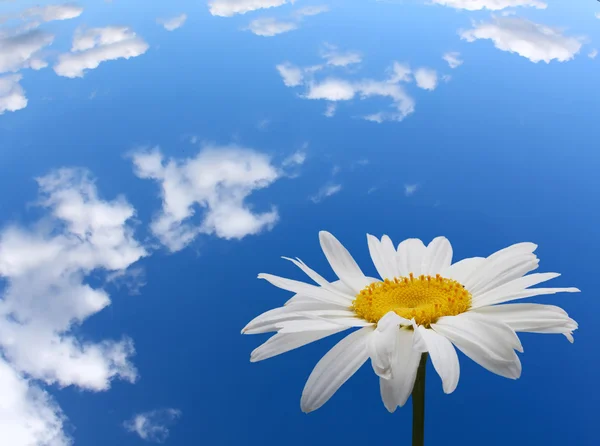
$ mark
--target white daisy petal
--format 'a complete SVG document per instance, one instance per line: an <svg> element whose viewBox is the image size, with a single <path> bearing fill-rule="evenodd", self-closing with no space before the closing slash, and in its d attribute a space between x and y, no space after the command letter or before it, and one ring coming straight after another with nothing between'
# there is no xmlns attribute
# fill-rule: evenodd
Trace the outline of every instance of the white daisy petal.
<svg viewBox="0 0 600 446"><path fill-rule="evenodd" d="M426 248L422 241L419 239L406 239L400 243L397 249L397 262L399 274L404 277L407 277L411 272L416 276L421 275L421 267L422 261Z"/></svg>
<svg viewBox="0 0 600 446"><path fill-rule="evenodd" d="M437 237L431 241L427 247L423 256L421 266L421 274L434 276L440 273L451 265L453 251L450 242L444 237Z"/></svg>
<svg viewBox="0 0 600 446"><path fill-rule="evenodd" d="M321 301L321 302L339 304L348 304L347 300L323 288L302 282L277 276L269 274L261 273L258 278L266 280L276 287L289 291Z"/></svg>
<svg viewBox="0 0 600 446"><path fill-rule="evenodd" d="M499 251L487 257L483 263L462 283L471 293L475 293L479 291L488 284L504 274L508 274L511 278L511 271L514 272L514 268L518 268L528 261L535 262L537 258L533 253L538 246L532 243L526 242L512 245Z"/></svg>
<svg viewBox="0 0 600 446"><path fill-rule="evenodd" d="M347 336L332 348L317 364L310 375L302 393L301 404L302 411L309 412L316 410L329 400L334 393L367 361L368 355L366 346L368 338L373 333L373 328L365 327Z"/></svg>
<svg viewBox="0 0 600 446"><path fill-rule="evenodd" d="M515 379L519 377L521 372L521 364L513 349L523 350L520 343L514 331L507 325L475 313L464 313L457 316L449 316L440 318L436 324L432 324L431 328L441 335L446 337L460 350L478 364L492 372L505 377Z"/></svg>
<svg viewBox="0 0 600 446"><path fill-rule="evenodd" d="M350 328L354 325L347 324L335 323L332 321L325 319L309 318L311 319L306 319L286 320L278 322L276 325L278 333L291 333L308 332L326 330L333 330L337 328L343 328L345 329Z"/></svg>
<svg viewBox="0 0 600 446"><path fill-rule="evenodd" d="M481 257L474 257L470 258L466 258L451 265L444 271L440 274L444 277L452 279L462 284L464 284L467 278L479 267L480 267L485 260L485 258Z"/></svg>
<svg viewBox="0 0 600 446"><path fill-rule="evenodd" d="M547 281L559 276L561 274L555 273L538 273L521 277L504 284L483 294L473 294L472 307L474 309L506 302L536 295L545 294L552 294L560 292L580 292L575 288L549 288L527 289L530 287Z"/></svg>
<svg viewBox="0 0 600 446"><path fill-rule="evenodd" d="M340 318L344 320L355 317L354 313L348 310L330 309L321 310L301 311L292 311L282 312L266 316L261 319L253 321L244 328L242 334L258 334L281 330L282 323L292 321L300 321L310 319L314 319L315 316L323 317L327 319L336 319ZM331 322L330 324L338 325L355 326L347 323L345 324L335 323ZM284 309L296 307L310 306L308 305L295 305L292 307L284 307Z"/></svg>
<svg viewBox="0 0 600 446"><path fill-rule="evenodd" d="M319 236L322 249L331 267L340 280L350 287L357 294L370 283L346 248L331 234L325 231L320 231Z"/></svg>
<svg viewBox="0 0 600 446"><path fill-rule="evenodd" d="M251 354L250 362L256 362L261 361L281 354L295 349L345 330L347 328L339 327L338 328L329 330L323 330L311 332L287 333L282 334L278 333L269 338L266 342L254 350Z"/></svg>
<svg viewBox="0 0 600 446"><path fill-rule="evenodd" d="M396 332L396 340L392 360L391 379L380 378L380 391L383 403L389 412L394 412L398 406L402 407L406 402L412 392L419 364L421 357L421 353L413 349L413 331L405 329L401 329Z"/></svg>
<svg viewBox="0 0 600 446"><path fill-rule="evenodd" d="M578 328L577 322L570 318L564 310L557 306L526 303L527 304L508 304L481 308L473 311L505 323L517 332L554 333L571 334L573 330Z"/></svg>
<svg viewBox="0 0 600 446"><path fill-rule="evenodd" d="M379 320L375 330L369 339L367 346L372 365L374 370L377 375L383 378L390 379L392 371L392 364L394 349L396 342L397 333L400 329L400 324L411 325L411 321L404 319L393 312L389 312Z"/></svg>
<svg viewBox="0 0 600 446"><path fill-rule="evenodd" d="M454 347L448 339L432 330L426 328L422 326L415 326L414 332L415 344L424 346L429 353L434 367L441 379L443 384L443 389L446 394L452 393L456 388L459 380L460 370L459 361ZM422 352L422 347L416 349Z"/></svg>
<svg viewBox="0 0 600 446"><path fill-rule="evenodd" d="M355 295L355 293L346 286L343 282L339 281L333 283L338 283L342 286L336 286L332 283L330 283L325 279L305 264L299 259L294 259L283 257L283 258L292 262L306 274L314 281L318 284L324 289L334 294L338 295L349 302L351 302Z"/></svg>
<svg viewBox="0 0 600 446"><path fill-rule="evenodd" d="M382 279L392 279L398 276L396 257L396 251L391 240L388 236L384 235L380 241L375 237L367 233L368 246L372 260L379 274Z"/></svg>

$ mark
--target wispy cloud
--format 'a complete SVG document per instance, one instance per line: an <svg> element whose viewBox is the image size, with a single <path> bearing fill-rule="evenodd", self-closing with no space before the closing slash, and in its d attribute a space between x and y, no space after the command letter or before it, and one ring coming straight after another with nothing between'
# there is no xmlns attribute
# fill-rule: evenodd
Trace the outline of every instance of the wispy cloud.
<svg viewBox="0 0 600 446"><path fill-rule="evenodd" d="M355 51L340 51L337 46L330 44L326 43L323 48L321 52L321 57L325 59L327 64L332 66L339 67L345 67L354 64L359 64L362 60L362 55Z"/></svg>
<svg viewBox="0 0 600 446"><path fill-rule="evenodd" d="M473 11L485 9L495 11L513 7L533 7L539 9L544 9L548 6L545 2L538 0L431 0L433 3L458 9Z"/></svg>
<svg viewBox="0 0 600 446"><path fill-rule="evenodd" d="M169 437L169 430L181 415L181 411L173 408L167 409L162 409L136 414L129 420L124 423L124 427L130 432L137 434L143 440L151 442L162 443Z"/></svg>
<svg viewBox="0 0 600 446"><path fill-rule="evenodd" d="M149 47L145 41L139 37L130 29L126 27L109 26L102 28L93 28L82 31L78 30L74 36L71 52L59 55L58 61L54 66L54 70L58 75L71 78L83 77L86 70L95 69L102 63L110 60L125 59L139 56L145 53Z"/></svg>
<svg viewBox="0 0 600 446"><path fill-rule="evenodd" d="M443 55L443 59L447 62L450 68L454 69L458 67L463 64L463 60L460 57L460 53L458 52L448 52Z"/></svg>
<svg viewBox="0 0 600 446"><path fill-rule="evenodd" d="M320 188L318 192L314 195L308 198L315 203L318 203L322 201L326 198L339 193L342 189L342 184L335 184L329 183Z"/></svg>
<svg viewBox="0 0 600 446"><path fill-rule="evenodd" d="M132 156L136 175L140 178L155 180L161 187L162 209L151 223L151 231L172 252L179 251L189 244L200 234L212 234L223 239L239 239L270 229L277 223L279 216L275 206L265 212L255 212L246 200L254 191L265 188L286 174L272 163L268 156L250 149L232 145L230 146L205 146L195 157L184 159L165 159L159 149L137 151ZM192 221L198 206L202 211L199 224Z"/></svg>
<svg viewBox="0 0 600 446"><path fill-rule="evenodd" d="M594 48L595 49L590 50L589 54L588 52L588 57L592 59L595 59L598 54L598 50Z"/></svg>
<svg viewBox="0 0 600 446"><path fill-rule="evenodd" d="M549 27L545 25L532 22L521 18L505 17L495 17L492 22L483 22L474 25L472 29L460 32L462 39L472 42L481 39L485 39L493 41L496 48L501 50L519 54L535 63L542 61L549 63L554 60L561 62L570 61L580 50L582 45L581 40L575 37L565 36L561 30Z"/></svg>
<svg viewBox="0 0 600 446"><path fill-rule="evenodd" d="M62 4L41 6L36 6L26 9L22 14L22 18L32 18L39 19L45 22L74 19L80 16L83 12L83 8L77 4L71 3L66 3Z"/></svg>
<svg viewBox="0 0 600 446"><path fill-rule="evenodd" d="M326 12L330 11L329 6L325 5L316 5L312 6L307 6L299 9L294 12L294 15L298 17L305 17L318 15Z"/></svg>
<svg viewBox="0 0 600 446"><path fill-rule="evenodd" d="M277 7L294 2L294 0L210 0L208 3L210 13L215 16L228 17L238 14L244 14L252 11Z"/></svg>
<svg viewBox="0 0 600 446"><path fill-rule="evenodd" d="M298 25L294 22L288 21L281 21L277 19L269 17L265 17L252 20L246 29L259 36L270 37L297 29Z"/></svg>
<svg viewBox="0 0 600 446"><path fill-rule="evenodd" d="M281 76L285 85L289 87L294 87L302 85L304 78L304 74L303 70L296 66L288 62L284 62L284 63L277 65L276 68Z"/></svg>
<svg viewBox="0 0 600 446"><path fill-rule="evenodd" d="M157 23L163 26L165 30L169 31L173 31L183 26L187 19L187 15L185 13L169 18L161 18L157 19Z"/></svg>
<svg viewBox="0 0 600 446"><path fill-rule="evenodd" d="M406 196L411 196L419 189L419 185L417 184L406 184L404 187L404 191Z"/></svg>
<svg viewBox="0 0 600 446"><path fill-rule="evenodd" d="M330 102L332 103L327 104L324 114L327 117L332 117L335 115L337 108L337 104L334 102Z"/></svg>
<svg viewBox="0 0 600 446"><path fill-rule="evenodd" d="M306 160L307 156L306 152L303 150L298 150L291 155L284 159L283 163L282 161L282 166L286 167L291 166L300 165L304 164L305 160Z"/></svg>

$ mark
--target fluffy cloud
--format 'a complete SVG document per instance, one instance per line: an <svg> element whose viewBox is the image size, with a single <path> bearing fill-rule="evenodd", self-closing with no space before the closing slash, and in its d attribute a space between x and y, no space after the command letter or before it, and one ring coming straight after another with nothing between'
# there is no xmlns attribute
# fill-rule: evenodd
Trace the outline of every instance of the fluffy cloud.
<svg viewBox="0 0 600 446"><path fill-rule="evenodd" d="M0 356L0 395L2 395L2 402L0 402L0 443L4 445L21 446L70 446L73 442L64 434L63 425L65 418L61 410L47 393L18 373Z"/></svg>
<svg viewBox="0 0 600 446"><path fill-rule="evenodd" d="M170 408L168 409L161 409L134 415L132 418L124 423L124 427L129 431L137 434L142 439L147 441L160 443L165 441L169 435L169 429L181 415L181 411Z"/></svg>
<svg viewBox="0 0 600 446"><path fill-rule="evenodd" d="M420 88L428 90L433 90L437 87L438 79L436 71L431 69L425 68L419 68L414 72L414 76L417 86Z"/></svg>
<svg viewBox="0 0 600 446"><path fill-rule="evenodd" d="M184 24L187 19L187 14L181 14L172 18L164 19L157 19L157 23L161 25L168 31L173 31L179 28Z"/></svg>
<svg viewBox="0 0 600 446"><path fill-rule="evenodd" d="M42 49L50 45L54 39L54 35L35 29L14 35L7 35L0 37L0 73L15 72L25 68L39 69L48 65L40 58L40 53Z"/></svg>
<svg viewBox="0 0 600 446"><path fill-rule="evenodd" d="M272 164L268 156L251 150L235 146L218 147L207 146L193 158L178 160L172 159L166 160L158 149L134 153L132 157L136 175L141 178L155 180L160 184L162 199L162 211L156 216L151 225L151 230L166 247L173 252L180 250L193 241L198 234L214 234L218 237L228 239L238 239L272 228L278 220L278 214L275 208L263 213L255 213L245 200L253 191L267 187L284 174ZM196 213L197 206L204 210L200 223L193 222L192 218Z"/></svg>
<svg viewBox="0 0 600 446"><path fill-rule="evenodd" d="M259 36L269 37L288 32L297 29L298 25L294 22L286 21L280 21L274 18L265 17L252 20L246 29Z"/></svg>
<svg viewBox="0 0 600 446"><path fill-rule="evenodd" d="M344 52L338 50L338 48L334 45L329 44L325 44L324 48L321 52L321 57L325 59L327 64L332 66L339 67L345 67L352 64L356 64L362 62L362 57L360 53L352 51L348 51Z"/></svg>
<svg viewBox="0 0 600 446"><path fill-rule="evenodd" d="M496 48L505 51L516 53L535 63L542 61L549 63L553 60L564 62L572 59L580 51L582 44L580 40L574 37L565 36L560 30L520 18L506 17L494 18L492 23L478 23L474 28L460 33L461 37L470 42L480 39L488 39L493 41Z"/></svg>
<svg viewBox="0 0 600 446"><path fill-rule="evenodd" d="M304 75L303 70L299 68L288 62L286 62L275 66L281 76L283 80L285 85L289 87L294 87L302 85L304 79Z"/></svg>
<svg viewBox="0 0 600 446"><path fill-rule="evenodd" d="M11 413L5 414L0 403L0 426L7 424L9 428L0 428L0 444L61 446L71 444L62 432L62 413L45 393L29 380L37 380L62 387L73 386L92 391L107 390L114 378L135 381L137 373L130 360L134 347L129 339L92 341L78 339L75 332L84 321L110 304L110 297L104 290L87 284L87 276L98 271L112 272L125 270L147 253L133 237L128 221L136 212L122 197L107 202L98 197L94 182L85 170L61 169L37 180L40 190L40 206L47 211L47 216L30 228L13 225L0 230L0 275L5 285L0 297L0 389L5 403L7 395L15 401L9 405Z"/></svg>
<svg viewBox="0 0 600 446"><path fill-rule="evenodd" d="M60 20L66 20L78 17L83 13L83 8L73 3L64 3L66 4L39 6L32 7L25 10L22 15L24 17L29 17L38 18L45 22Z"/></svg>
<svg viewBox="0 0 600 446"><path fill-rule="evenodd" d="M19 82L23 76L16 74L0 77L0 115L7 111L16 111L25 108L28 102L24 91Z"/></svg>
<svg viewBox="0 0 600 446"><path fill-rule="evenodd" d="M85 70L97 68L102 62L124 58L127 59L145 54L149 45L127 27L120 27L110 26L103 28L92 28L85 31L77 31L74 38L71 52L60 55L57 63L54 67L54 71L61 76L72 78L84 76Z"/></svg>
<svg viewBox="0 0 600 446"><path fill-rule="evenodd" d="M460 53L458 52L448 52L443 55L443 60L445 60L452 69L456 68L461 65L462 65L464 60L460 59Z"/></svg>
<svg viewBox="0 0 600 446"><path fill-rule="evenodd" d="M342 184L327 184L322 187L319 190L316 194L310 197L310 200L314 202L314 203L318 203L325 199L325 198L329 197L338 193L342 190Z"/></svg>
<svg viewBox="0 0 600 446"><path fill-rule="evenodd" d="M544 9L548 6L545 2L538 0L432 0L433 3L458 9L462 9L472 11L486 9L494 11L512 7L524 6L533 7L539 9Z"/></svg>
<svg viewBox="0 0 600 446"><path fill-rule="evenodd" d="M278 7L288 3L294 3L294 0L210 0L208 3L210 13L215 16L230 17L236 14L245 14L245 13L261 9L265 9L274 7Z"/></svg>
<svg viewBox="0 0 600 446"><path fill-rule="evenodd" d="M311 82L308 87L308 91L305 97L308 99L321 99L331 101L344 101L352 99L357 93L358 88L351 82L337 78L328 78L320 82Z"/></svg>

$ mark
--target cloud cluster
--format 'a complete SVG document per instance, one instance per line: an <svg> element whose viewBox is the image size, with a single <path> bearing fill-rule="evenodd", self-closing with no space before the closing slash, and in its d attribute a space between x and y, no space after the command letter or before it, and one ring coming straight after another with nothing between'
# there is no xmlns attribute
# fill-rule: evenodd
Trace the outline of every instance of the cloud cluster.
<svg viewBox="0 0 600 446"><path fill-rule="evenodd" d="M165 19L160 19L162 18L157 19L157 23L161 25L168 31L173 31L183 26L187 19L187 14L180 14L180 15Z"/></svg>
<svg viewBox="0 0 600 446"><path fill-rule="evenodd" d="M0 77L0 115L7 111L16 111L25 108L28 102L23 89L19 82L23 77L19 74L7 75L9 76Z"/></svg>
<svg viewBox="0 0 600 446"><path fill-rule="evenodd" d="M238 239L272 228L279 218L275 207L266 212L254 212L245 200L256 190L265 188L285 174L272 164L269 157L253 150L235 146L206 146L195 157L186 159L165 159L159 149L138 151L132 155L136 175L141 178L154 180L161 185L162 209L151 223L151 229L155 236L172 252L180 250L193 241L198 234L212 234L225 239ZM193 218L198 208L202 210L200 221L194 222ZM304 162L302 157L297 162Z"/></svg>
<svg viewBox="0 0 600 446"><path fill-rule="evenodd" d="M149 47L147 43L139 37L130 29L126 27L109 26L102 28L93 28L85 30L78 30L74 37L71 52L60 55L53 69L58 75L71 78L83 77L86 70L95 69L103 62L123 58L127 59L139 56L145 53Z"/></svg>
<svg viewBox="0 0 600 446"><path fill-rule="evenodd" d="M210 0L208 3L210 13L214 16L229 17L238 14L244 14L252 11L277 7L290 3L294 3L294 0Z"/></svg>
<svg viewBox="0 0 600 446"><path fill-rule="evenodd" d="M275 66L287 87L305 87L305 92L301 97L312 100L324 100L329 102L324 113L328 117L334 116L339 102L352 100L356 98L364 99L375 97L383 97L392 100L391 111L381 111L363 116L364 120L380 123L387 121L401 121L413 112L415 107L415 101L406 91L403 84L409 83L414 79L418 87L427 90L434 90L438 84L437 71L422 67L414 71L406 64L395 62L387 71L388 77L382 80L370 79L348 79L344 77L328 75L316 80L315 75L329 68L338 68L361 62L362 58L358 52L341 52L334 46L328 44L320 55L326 60L326 64L306 67L299 67L287 62Z"/></svg>
<svg viewBox="0 0 600 446"><path fill-rule="evenodd" d="M548 6L545 2L538 0L431 0L433 3L458 9L473 11L485 9L495 11L513 7L533 7L539 9L544 9Z"/></svg>
<svg viewBox="0 0 600 446"><path fill-rule="evenodd" d="M460 32L461 38L470 42L481 39L487 39L493 41L496 48L505 51L516 53L535 63L542 61L549 63L553 60L564 62L573 59L580 50L582 46L580 39L564 35L561 30L553 28L524 19L512 17L495 17L492 22L483 22L474 25L472 29Z"/></svg>
<svg viewBox="0 0 600 446"><path fill-rule="evenodd" d="M152 442L162 443L169 437L169 429L181 415L181 411L171 408L167 409L162 409L136 414L129 420L124 423L124 427L130 432L137 434L141 439Z"/></svg>
<svg viewBox="0 0 600 446"><path fill-rule="evenodd" d="M135 381L137 373L129 358L135 353L130 339L96 341L82 340L76 336L74 329L110 304L109 294L101 288L93 287L86 281L90 273L124 271L147 253L133 237L133 230L128 222L136 212L122 197L109 202L99 198L94 181L86 171L74 169L61 169L37 180L40 190L40 206L47 211L46 217L31 227L12 225L0 230L0 277L5 283L0 300L0 389L12 389L1 393L13 398L13 419L8 415L0 416L0 425L10 420L11 428L0 428L0 444L35 444L66 445L70 443L62 431L63 413L38 386L35 381L95 391L107 390L114 378ZM17 442L19 438L32 438L38 442Z"/></svg>
<svg viewBox="0 0 600 446"><path fill-rule="evenodd" d="M25 68L40 69L46 67L47 63L41 58L41 51L52 43L54 39L54 35L48 33L37 29L33 29L21 33L5 35L0 38L0 73L15 72Z"/></svg>

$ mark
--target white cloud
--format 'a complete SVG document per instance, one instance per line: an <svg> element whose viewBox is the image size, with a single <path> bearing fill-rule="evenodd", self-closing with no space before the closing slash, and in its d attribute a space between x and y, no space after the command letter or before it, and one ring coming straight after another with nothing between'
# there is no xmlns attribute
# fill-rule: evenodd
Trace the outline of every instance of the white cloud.
<svg viewBox="0 0 600 446"><path fill-rule="evenodd" d="M319 190L315 195L310 197L310 200L316 203L320 202L324 199L338 193L342 190L342 185L338 184L327 184L322 187Z"/></svg>
<svg viewBox="0 0 600 446"><path fill-rule="evenodd" d="M600 19L600 12L596 12L595 15L596 18L599 19Z"/></svg>
<svg viewBox="0 0 600 446"><path fill-rule="evenodd" d="M15 111L20 110L26 107L28 102L23 89L19 82L23 76L16 74L0 77L0 115L7 111Z"/></svg>
<svg viewBox="0 0 600 446"><path fill-rule="evenodd" d="M598 50L594 48L588 53L588 57L592 59L595 59L598 54Z"/></svg>
<svg viewBox="0 0 600 446"><path fill-rule="evenodd" d="M129 431L137 434L141 439L152 442L162 443L169 437L169 429L181 415L181 411L175 409L169 408L167 409L161 409L134 415L132 418L124 423L124 427Z"/></svg>
<svg viewBox="0 0 600 446"><path fill-rule="evenodd" d="M406 196L410 196L412 195L418 190L419 186L418 184L406 184L404 187L405 194Z"/></svg>
<svg viewBox="0 0 600 446"><path fill-rule="evenodd" d="M463 64L463 60L459 58L461 57L459 52L448 52L443 55L443 59L447 62L450 67L450 68L454 69L458 67Z"/></svg>
<svg viewBox="0 0 600 446"><path fill-rule="evenodd" d="M389 83L410 82L412 79L412 71L409 65L404 63L394 62L391 67L388 71L390 73L390 77L388 81Z"/></svg>
<svg viewBox="0 0 600 446"><path fill-rule="evenodd" d="M70 446L73 442L64 434L63 425L65 418L61 410L47 393L18 373L0 356L0 394L2 398L0 402L0 444L15 446Z"/></svg>
<svg viewBox="0 0 600 446"><path fill-rule="evenodd" d="M286 62L275 66L281 76L283 80L285 85L289 87L294 87L302 85L304 78L303 70L299 68L288 62Z"/></svg>
<svg viewBox="0 0 600 446"><path fill-rule="evenodd" d="M460 32L461 37L470 42L480 39L488 39L493 41L496 48L505 51L516 53L535 63L542 61L549 63L553 60L564 62L572 59L580 51L582 44L578 38L566 36L559 30L520 18L503 17L493 19L492 23L481 23L469 30Z"/></svg>
<svg viewBox="0 0 600 446"><path fill-rule="evenodd" d="M243 14L257 10L278 7L288 3L294 3L294 0L216 0L210 0L208 3L210 13L215 16L230 17L236 14Z"/></svg>
<svg viewBox="0 0 600 446"><path fill-rule="evenodd" d="M316 82L310 82L308 86L308 91L306 94L306 99L322 99L330 101L343 101L353 99L357 92L357 88L351 82L337 78L328 78L318 83Z"/></svg>
<svg viewBox="0 0 600 446"><path fill-rule="evenodd" d="M414 76L418 87L427 90L434 90L437 86L438 81L437 72L434 70L426 68L420 68L415 71Z"/></svg>
<svg viewBox="0 0 600 446"><path fill-rule="evenodd" d="M335 115L337 108L337 103L333 102L332 102L328 104L325 111L324 114L326 117L332 117Z"/></svg>
<svg viewBox="0 0 600 446"><path fill-rule="evenodd" d="M494 11L512 7L517 7L521 6L532 7L539 9L544 9L548 6L545 2L538 0L431 0L433 3L458 9L462 9L472 11L486 9Z"/></svg>
<svg viewBox="0 0 600 446"><path fill-rule="evenodd" d="M286 158L282 163L282 166L285 167L304 164L305 161L307 156L305 151L296 151L291 155Z"/></svg>
<svg viewBox="0 0 600 446"><path fill-rule="evenodd" d="M18 34L0 37L0 73L11 72L15 72L25 68L39 69L48 65L40 58L40 51L44 48L52 43L54 39L54 35L35 29Z"/></svg>
<svg viewBox="0 0 600 446"><path fill-rule="evenodd" d="M121 197L111 201L100 200L93 180L85 170L62 169L37 179L40 190L39 205L48 213L37 224L27 227L12 225L0 230L0 276L5 284L0 297L0 392L3 396L0 406L0 444L61 446L71 444L62 430L63 414L47 395L30 380L37 380L62 387L73 386L92 391L108 390L112 379L119 378L134 382L138 374L129 359L134 352L130 339L96 341L82 340L77 337L78 326L110 304L110 297L103 289L91 286L87 281L88 276L99 271L112 272L124 270L147 253L133 237L129 221L136 211Z"/></svg>
<svg viewBox="0 0 600 446"><path fill-rule="evenodd" d="M157 23L161 25L168 31L173 31L183 26L187 19L187 14L180 14L180 15L166 19L161 18L157 19Z"/></svg>
<svg viewBox="0 0 600 446"><path fill-rule="evenodd" d="M299 9L294 12L294 15L300 18L302 17L313 16L330 11L329 6L325 5L315 5L313 6L307 6Z"/></svg>
<svg viewBox="0 0 600 446"><path fill-rule="evenodd" d="M22 13L23 17L32 17L39 18L45 22L60 20L67 20L79 17L83 12L83 8L73 3L66 3L64 4L41 6L37 6L29 8Z"/></svg>
<svg viewBox="0 0 600 446"><path fill-rule="evenodd" d="M349 65L360 63L362 61L362 57L360 53L352 51L341 52L335 45L325 44L324 48L321 52L321 57L325 59L327 64L332 66L339 67L345 67Z"/></svg>
<svg viewBox="0 0 600 446"><path fill-rule="evenodd" d="M83 31L76 32L73 42L71 52L59 55L58 63L54 65L54 70L58 75L71 78L83 77L86 70L97 68L102 62L124 58L127 59L145 54L149 45L127 27L120 27L111 26L103 28L93 28Z"/></svg>
<svg viewBox="0 0 600 446"><path fill-rule="evenodd" d="M263 213L255 213L245 200L256 190L265 188L283 175L271 162L268 156L251 150L235 146L218 147L214 146L207 146L194 157L181 160L166 160L158 149L137 152L132 156L137 177L156 180L161 186L162 210L151 223L151 230L166 247L173 252L180 250L193 241L198 234L214 234L218 237L228 239L238 239L272 228L278 220L278 214L275 208ZM203 214L197 223L192 221L192 217L196 215L197 206L204 210Z"/></svg>
<svg viewBox="0 0 600 446"><path fill-rule="evenodd" d="M298 27L296 23L287 21L280 21L274 18L265 17L252 20L246 29L259 36L270 37L297 29Z"/></svg>

